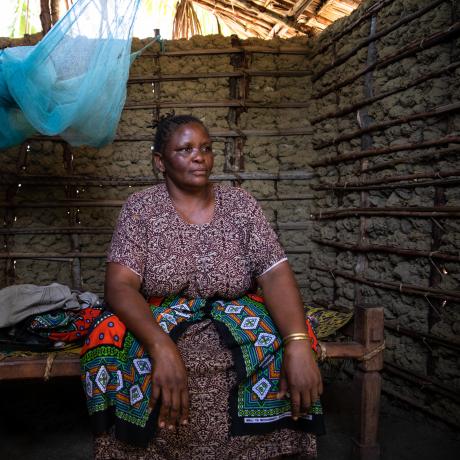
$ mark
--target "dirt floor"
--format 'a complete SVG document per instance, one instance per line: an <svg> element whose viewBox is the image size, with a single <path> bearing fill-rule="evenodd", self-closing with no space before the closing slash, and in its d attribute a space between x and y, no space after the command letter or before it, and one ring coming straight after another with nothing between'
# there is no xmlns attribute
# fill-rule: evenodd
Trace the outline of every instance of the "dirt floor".
<svg viewBox="0 0 460 460"><path fill-rule="evenodd" d="M20 383L0 382L1 399L0 426L0 460L91 460L91 435L89 431L82 390L77 379L62 380L57 381ZM380 432L382 455L382 460L455 460L459 458L460 446L460 434L443 424L429 419L419 412L410 411L384 398L381 411ZM351 427L350 387L348 383L341 381L336 381L327 386L323 401L327 417L328 434L320 438L319 460L350 460L351 444L349 435Z"/></svg>

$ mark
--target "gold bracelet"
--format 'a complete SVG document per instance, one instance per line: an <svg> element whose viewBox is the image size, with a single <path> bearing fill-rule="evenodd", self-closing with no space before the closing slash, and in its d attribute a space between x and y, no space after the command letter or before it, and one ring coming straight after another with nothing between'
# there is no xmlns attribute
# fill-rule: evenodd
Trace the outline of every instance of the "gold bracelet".
<svg viewBox="0 0 460 460"><path fill-rule="evenodd" d="M283 338L283 342L291 338L292 337L305 337L309 338L308 334L306 333L293 333L288 335L284 337Z"/></svg>
<svg viewBox="0 0 460 460"><path fill-rule="evenodd" d="M295 340L308 340L311 338L309 337L290 337L292 338L288 339L284 342L283 341L283 346L286 346L289 342L293 342Z"/></svg>
<svg viewBox="0 0 460 460"><path fill-rule="evenodd" d="M308 334L306 333L292 333L294 334L290 334L283 338L283 345L285 345L289 343L290 341L301 340L310 340L310 338Z"/></svg>

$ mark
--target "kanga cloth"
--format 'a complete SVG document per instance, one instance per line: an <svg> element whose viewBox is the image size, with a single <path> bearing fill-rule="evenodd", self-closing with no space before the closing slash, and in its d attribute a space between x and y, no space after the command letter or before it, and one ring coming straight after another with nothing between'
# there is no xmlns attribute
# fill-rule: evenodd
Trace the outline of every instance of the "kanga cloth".
<svg viewBox="0 0 460 460"><path fill-rule="evenodd" d="M188 425L178 427L176 431L159 428L154 438L146 448L134 447L115 439L113 431L105 435L97 436L94 440L94 460L168 460L189 459L250 460L272 459L285 454L294 455L296 459L316 458L316 435L286 428L260 435L232 436L230 432L229 395L237 380L232 352L223 345L215 326L211 319L205 319L188 327L178 340L177 345L185 365L190 390L190 413Z"/></svg>
<svg viewBox="0 0 460 460"><path fill-rule="evenodd" d="M179 296L151 299L151 312L158 323L176 342L188 325L210 319L215 326L224 344L232 352L237 380L231 391L229 399L229 410L232 435L261 434L285 428L318 434L324 433L322 410L319 400L313 403L308 413L297 421L291 420L290 400L277 398L283 351L279 334L260 297L253 295L246 295L234 300L189 299ZM115 437L124 442L145 447L154 436L157 424L158 409L149 414L148 408L151 389L151 367L150 360L139 343L114 314L106 312L97 319L93 330L86 339L81 353L82 375L91 422L96 433L105 433L114 425ZM306 320L312 348L316 348L317 340L308 320Z"/></svg>
<svg viewBox="0 0 460 460"><path fill-rule="evenodd" d="M94 321L102 312L102 306L96 305L76 310L59 310L31 317L27 324L28 331L39 335L48 339L53 342L63 342L68 343L77 342L83 339L88 333Z"/></svg>

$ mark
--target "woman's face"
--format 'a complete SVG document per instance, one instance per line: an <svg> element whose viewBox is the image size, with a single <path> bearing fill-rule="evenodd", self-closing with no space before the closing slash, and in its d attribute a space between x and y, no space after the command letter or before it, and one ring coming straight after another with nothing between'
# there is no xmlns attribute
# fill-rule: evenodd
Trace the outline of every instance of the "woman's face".
<svg viewBox="0 0 460 460"><path fill-rule="evenodd" d="M192 122L182 125L174 132L166 145L163 154L156 153L154 158L155 164L158 170L164 173L166 179L171 181L180 188L191 189L200 188L206 186L213 167L214 159L212 149L212 142L205 128L200 124Z"/></svg>

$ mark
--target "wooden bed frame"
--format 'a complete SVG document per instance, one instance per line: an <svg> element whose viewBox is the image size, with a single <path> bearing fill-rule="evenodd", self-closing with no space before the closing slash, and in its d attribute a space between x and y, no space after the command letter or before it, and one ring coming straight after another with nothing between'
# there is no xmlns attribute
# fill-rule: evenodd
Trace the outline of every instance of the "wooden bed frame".
<svg viewBox="0 0 460 460"><path fill-rule="evenodd" d="M384 320L382 307L368 306L355 306L353 341L349 342L324 342L328 359L356 359L359 363L353 378L354 412L353 447L352 458L356 460L378 460L380 456L380 450L377 438L381 387L381 376L380 372L383 366L384 332L383 326ZM74 357L67 354L60 355L52 353L51 359L41 354L36 357L6 358L0 362L0 380L15 380L69 377L80 377L80 367L78 355Z"/></svg>

